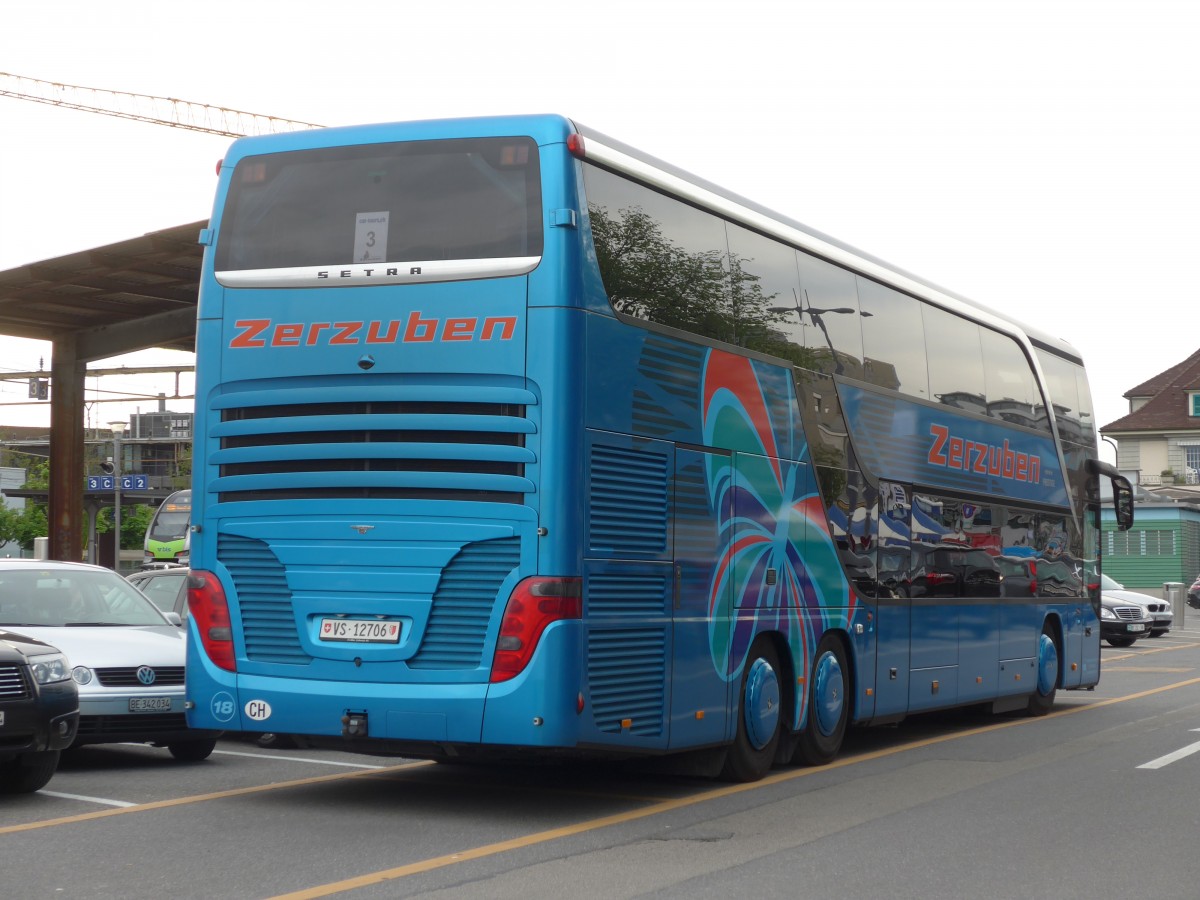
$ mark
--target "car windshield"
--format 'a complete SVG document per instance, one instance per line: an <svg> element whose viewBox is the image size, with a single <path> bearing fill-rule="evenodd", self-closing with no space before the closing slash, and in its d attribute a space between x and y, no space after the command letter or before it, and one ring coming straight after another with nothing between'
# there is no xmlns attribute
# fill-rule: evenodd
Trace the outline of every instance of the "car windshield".
<svg viewBox="0 0 1200 900"><path fill-rule="evenodd" d="M169 624L154 605L121 577L112 572L101 570L55 570L24 569L0 573L0 626L143 626Z"/></svg>
<svg viewBox="0 0 1200 900"><path fill-rule="evenodd" d="M1101 575L1101 586L1102 590L1121 590L1124 586L1103 573Z"/></svg>
<svg viewBox="0 0 1200 900"><path fill-rule="evenodd" d="M187 571L181 569L179 573L136 576L131 576L128 580L147 596L161 611L173 611L183 583L187 577Z"/></svg>

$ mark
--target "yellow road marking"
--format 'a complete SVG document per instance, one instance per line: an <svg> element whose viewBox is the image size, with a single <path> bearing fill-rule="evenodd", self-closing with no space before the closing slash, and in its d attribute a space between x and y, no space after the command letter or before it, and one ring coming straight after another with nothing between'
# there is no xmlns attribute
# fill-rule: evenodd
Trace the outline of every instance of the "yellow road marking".
<svg viewBox="0 0 1200 900"><path fill-rule="evenodd" d="M353 778L376 776L382 773L393 772L433 764L426 761L418 761L380 769L372 769L349 773L339 773L289 781L189 796L113 809L109 809L17 825L0 827L0 835L111 817L117 815L174 807L193 803L239 796L294 787Z"/></svg>
<svg viewBox="0 0 1200 900"><path fill-rule="evenodd" d="M642 809L619 813L457 852L294 892L275 896L269 900L309 900L382 883L464 862L478 859L657 815L811 775L949 741L1090 710L1200 683L1200 677L1121 697L1095 701L1052 712L1046 717L1007 720L954 733L920 740L902 745L842 758L822 767L800 769L769 775L758 782L724 786L687 797L657 802Z"/></svg>

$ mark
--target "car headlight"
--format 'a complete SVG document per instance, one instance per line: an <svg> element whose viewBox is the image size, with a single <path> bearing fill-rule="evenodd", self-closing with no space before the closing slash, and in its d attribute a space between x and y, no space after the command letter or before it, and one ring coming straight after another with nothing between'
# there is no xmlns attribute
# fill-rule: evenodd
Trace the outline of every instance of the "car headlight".
<svg viewBox="0 0 1200 900"><path fill-rule="evenodd" d="M71 672L71 676L78 685L87 685L93 680L93 672L87 666L76 666Z"/></svg>
<svg viewBox="0 0 1200 900"><path fill-rule="evenodd" d="M69 664L64 654L43 654L31 659L30 666L34 679L39 684L48 684L67 680L70 676Z"/></svg>
<svg viewBox="0 0 1200 900"><path fill-rule="evenodd" d="M1112 611L1106 607L1101 607L1100 616L1102 619L1115 620L1118 618L1116 616Z"/></svg>

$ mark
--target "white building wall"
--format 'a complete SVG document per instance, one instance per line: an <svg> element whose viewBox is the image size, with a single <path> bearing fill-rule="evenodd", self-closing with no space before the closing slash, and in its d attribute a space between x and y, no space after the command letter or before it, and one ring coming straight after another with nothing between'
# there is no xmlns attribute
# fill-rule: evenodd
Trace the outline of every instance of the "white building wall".
<svg viewBox="0 0 1200 900"><path fill-rule="evenodd" d="M5 492L10 489L20 488L26 482L27 474L25 468L9 467L0 467L0 500L5 506L19 511L25 508L25 498L16 498L8 497ZM4 542L0 544L0 557L21 557L21 552L19 544Z"/></svg>

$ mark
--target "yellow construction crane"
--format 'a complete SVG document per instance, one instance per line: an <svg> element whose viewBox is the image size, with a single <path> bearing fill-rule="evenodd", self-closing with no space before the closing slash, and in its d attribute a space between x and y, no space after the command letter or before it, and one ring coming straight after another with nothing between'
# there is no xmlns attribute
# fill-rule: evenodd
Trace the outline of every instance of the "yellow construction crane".
<svg viewBox="0 0 1200 900"><path fill-rule="evenodd" d="M259 134L299 131L323 127L318 125L177 99L52 82L0 72L0 95L64 108L93 112L110 116L230 137Z"/></svg>

